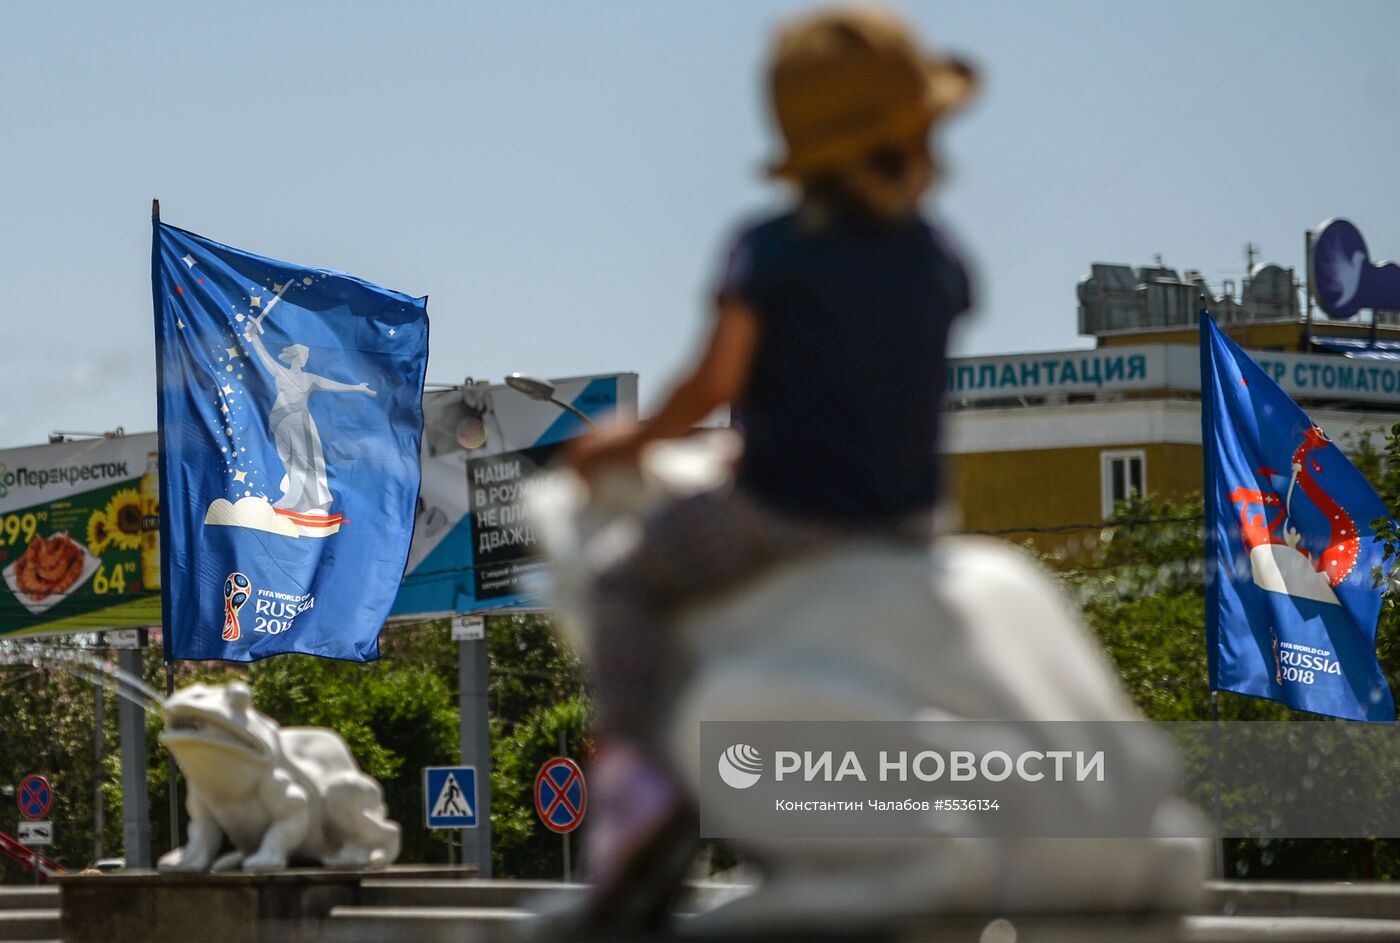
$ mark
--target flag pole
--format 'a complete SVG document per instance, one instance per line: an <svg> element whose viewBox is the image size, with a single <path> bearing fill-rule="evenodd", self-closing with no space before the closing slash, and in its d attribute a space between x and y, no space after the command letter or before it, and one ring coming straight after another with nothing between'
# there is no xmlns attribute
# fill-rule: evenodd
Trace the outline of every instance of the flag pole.
<svg viewBox="0 0 1400 943"><path fill-rule="evenodd" d="M1220 749L1219 706L1214 647L1217 643L1214 622L1216 614L1212 599L1213 579L1220 578L1213 568L1215 557L1213 504L1210 491L1212 484L1212 435L1211 398L1214 394L1212 361L1208 339L1210 321L1209 302L1203 293L1200 298L1199 322L1200 326L1202 448L1203 456L1203 508L1205 537L1204 541L1205 557L1202 573L1206 606L1206 632L1212 751L1212 792L1215 833L1215 869L1217 877L1224 879L1225 860L1220 789Z"/></svg>
<svg viewBox="0 0 1400 943"><path fill-rule="evenodd" d="M1216 840L1215 845L1215 872L1218 879L1225 879L1225 857L1221 802L1220 797L1220 746L1219 707L1218 690L1211 689L1209 696L1211 713L1212 749L1212 791L1214 820Z"/></svg>
<svg viewBox="0 0 1400 943"><path fill-rule="evenodd" d="M174 761L173 754L167 749L166 754L167 772L169 787L170 846L173 849L180 847L179 828L179 771ZM165 691L167 698L173 694L175 686L175 675L173 661L170 657L170 647L168 643L163 643L166 686ZM151 219L154 224L161 223L159 198L152 198ZM163 635L166 628L162 624Z"/></svg>

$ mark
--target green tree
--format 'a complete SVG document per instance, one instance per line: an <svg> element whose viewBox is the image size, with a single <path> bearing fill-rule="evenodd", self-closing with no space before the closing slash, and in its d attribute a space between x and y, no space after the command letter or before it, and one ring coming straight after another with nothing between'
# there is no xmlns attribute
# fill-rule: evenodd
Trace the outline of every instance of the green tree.
<svg viewBox="0 0 1400 943"><path fill-rule="evenodd" d="M0 785L17 786L23 777L34 772L47 777L53 789L53 804L47 819L54 824L54 845L39 850L68 867L82 867L93 858L95 793L107 772L95 760L94 704L97 690L93 684L61 670L21 665L0 666L0 716L4 717L3 747L0 751ZM27 871L7 861L0 861L0 881L25 883L32 880ZM120 848L120 821L108 818L104 830L105 848ZM114 700L108 696L104 742L115 743ZM13 796L6 796L9 823L19 818ZM11 825L0 826L11 835Z"/></svg>
<svg viewBox="0 0 1400 943"><path fill-rule="evenodd" d="M493 869L496 874L525 878L557 877L561 872L561 839L540 822L534 808L533 785L540 764L559 753L559 735L564 734L568 754L583 766L589 754L589 710L577 660L560 642L552 620L537 613L491 617L488 634L491 669L490 696L492 707Z"/></svg>
<svg viewBox="0 0 1400 943"><path fill-rule="evenodd" d="M564 702L536 706L505 735L497 738L493 746L492 788L495 807L493 818L494 864L499 873L517 877L555 878L561 875L562 846L560 837L542 826L535 809L533 790L536 775L542 764L559 753L560 736L564 738L567 755L578 761L587 753L587 705L577 693Z"/></svg>

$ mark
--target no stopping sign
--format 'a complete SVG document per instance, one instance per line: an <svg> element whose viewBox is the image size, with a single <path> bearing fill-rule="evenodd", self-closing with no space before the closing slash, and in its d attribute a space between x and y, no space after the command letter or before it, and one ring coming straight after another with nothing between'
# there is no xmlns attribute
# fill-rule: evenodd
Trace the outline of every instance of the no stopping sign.
<svg viewBox="0 0 1400 943"><path fill-rule="evenodd" d="M534 784L534 796L537 813L545 826L556 833L569 833L582 823L587 803L586 785L580 768L571 760L565 757L556 757L545 762L539 770Z"/></svg>

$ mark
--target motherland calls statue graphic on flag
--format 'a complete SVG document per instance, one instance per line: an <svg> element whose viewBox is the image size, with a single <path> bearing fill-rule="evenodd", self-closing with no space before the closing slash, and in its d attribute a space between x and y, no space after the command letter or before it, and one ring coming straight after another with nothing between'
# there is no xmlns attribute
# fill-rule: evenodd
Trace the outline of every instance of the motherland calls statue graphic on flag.
<svg viewBox="0 0 1400 943"><path fill-rule="evenodd" d="M378 395L365 383L351 384L333 380L306 370L310 352L305 344L294 343L284 346L274 360L263 342L264 322L291 285L275 284L273 295L259 315L246 317L243 338L276 386L276 399L266 420L284 470L277 487L282 495L270 504L273 517L268 514L266 494L244 496L232 504L222 497L211 504L205 523L258 528L293 536L326 537L337 533L345 520L343 515L330 513L334 500L329 483L322 437L310 410L309 398L318 391ZM250 296L250 306L256 310L261 296Z"/></svg>

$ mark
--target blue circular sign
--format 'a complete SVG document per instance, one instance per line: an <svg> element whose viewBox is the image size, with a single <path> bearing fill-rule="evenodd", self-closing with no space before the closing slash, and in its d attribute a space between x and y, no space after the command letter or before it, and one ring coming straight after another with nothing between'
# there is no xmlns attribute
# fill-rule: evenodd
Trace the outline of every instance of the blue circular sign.
<svg viewBox="0 0 1400 943"><path fill-rule="evenodd" d="M1342 320L1354 317L1363 307L1367 307L1365 283L1371 264L1366 244L1357 227L1346 219L1334 218L1324 224L1314 239L1312 254L1312 279L1313 291L1321 308L1331 319Z"/></svg>
<svg viewBox="0 0 1400 943"><path fill-rule="evenodd" d="M42 820L50 810L52 802L52 791L49 783L42 775L30 774L22 780L16 792L17 803L21 814L28 820Z"/></svg>
<svg viewBox="0 0 1400 943"><path fill-rule="evenodd" d="M580 768L570 758L556 757L543 764L537 775L534 788L536 810L545 826L556 833L567 833L577 828L582 822L587 803L586 785Z"/></svg>

